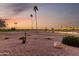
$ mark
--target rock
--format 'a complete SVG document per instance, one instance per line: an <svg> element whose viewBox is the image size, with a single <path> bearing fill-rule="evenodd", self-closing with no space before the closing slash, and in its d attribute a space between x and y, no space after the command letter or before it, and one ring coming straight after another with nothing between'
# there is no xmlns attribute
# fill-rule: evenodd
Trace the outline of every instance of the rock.
<svg viewBox="0 0 79 59"><path fill-rule="evenodd" d="M62 49L63 47L63 45L59 42L54 42L53 47L55 48Z"/></svg>

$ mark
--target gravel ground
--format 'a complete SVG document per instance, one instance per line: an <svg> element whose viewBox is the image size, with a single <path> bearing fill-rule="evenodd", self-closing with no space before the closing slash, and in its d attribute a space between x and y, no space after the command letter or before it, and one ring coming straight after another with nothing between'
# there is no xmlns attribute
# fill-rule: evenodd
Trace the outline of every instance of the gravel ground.
<svg viewBox="0 0 79 59"><path fill-rule="evenodd" d="M42 32L38 33L32 32L27 32L26 38L27 36L26 44L22 44L22 41L18 39L23 36L24 36L24 32L22 31L19 32L0 32L0 55L3 56L79 56L79 48L69 46L65 45L64 44L62 49L54 48L53 45L55 41L60 42L62 41L63 35L62 34L54 33ZM7 37L8 37L8 39L4 39ZM50 38L50 40L47 39Z"/></svg>

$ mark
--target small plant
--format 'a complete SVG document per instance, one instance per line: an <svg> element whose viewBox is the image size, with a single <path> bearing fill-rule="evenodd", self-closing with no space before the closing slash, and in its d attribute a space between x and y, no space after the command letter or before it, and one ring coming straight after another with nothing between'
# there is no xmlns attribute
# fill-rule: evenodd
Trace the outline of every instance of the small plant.
<svg viewBox="0 0 79 59"><path fill-rule="evenodd" d="M9 37L5 37L5 39L9 39Z"/></svg>
<svg viewBox="0 0 79 59"><path fill-rule="evenodd" d="M79 47L79 37L71 36L66 36L64 37L63 38L62 43L66 44L67 45L78 47Z"/></svg>
<svg viewBox="0 0 79 59"><path fill-rule="evenodd" d="M45 39L50 40L52 39L48 37L49 38L45 38Z"/></svg>
<svg viewBox="0 0 79 59"><path fill-rule="evenodd" d="M22 41L22 44L25 44L26 42L26 40L24 38Z"/></svg>
<svg viewBox="0 0 79 59"><path fill-rule="evenodd" d="M8 35L7 37L3 38L7 40L8 39L9 39Z"/></svg>
<svg viewBox="0 0 79 59"><path fill-rule="evenodd" d="M28 36L33 36L29 34Z"/></svg>
<svg viewBox="0 0 79 59"><path fill-rule="evenodd" d="M21 37L18 39L22 40L22 44L25 44L26 42L26 37L22 36L24 37Z"/></svg>
<svg viewBox="0 0 79 59"><path fill-rule="evenodd" d="M25 37L21 37L18 39L22 40L26 38Z"/></svg>

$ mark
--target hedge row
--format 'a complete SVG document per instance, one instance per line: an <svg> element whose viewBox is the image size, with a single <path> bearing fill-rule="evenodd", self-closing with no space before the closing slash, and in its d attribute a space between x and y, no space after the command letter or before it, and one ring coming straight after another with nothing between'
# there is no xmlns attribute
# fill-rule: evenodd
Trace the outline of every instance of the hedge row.
<svg viewBox="0 0 79 59"><path fill-rule="evenodd" d="M71 36L67 36L63 37L63 38L62 42L67 45L78 47L79 47L79 37Z"/></svg>

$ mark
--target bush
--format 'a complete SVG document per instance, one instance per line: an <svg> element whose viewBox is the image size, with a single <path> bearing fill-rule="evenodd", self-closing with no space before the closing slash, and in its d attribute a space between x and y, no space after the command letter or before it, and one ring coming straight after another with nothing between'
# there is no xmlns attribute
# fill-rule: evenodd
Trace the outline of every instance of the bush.
<svg viewBox="0 0 79 59"><path fill-rule="evenodd" d="M5 39L9 39L9 37L5 37Z"/></svg>
<svg viewBox="0 0 79 59"><path fill-rule="evenodd" d="M21 37L18 39L22 40L26 38L25 37Z"/></svg>
<svg viewBox="0 0 79 59"><path fill-rule="evenodd" d="M17 29L13 27L12 29L11 27L11 30L15 30Z"/></svg>
<svg viewBox="0 0 79 59"><path fill-rule="evenodd" d="M45 28L45 32L49 31L47 30L49 29Z"/></svg>
<svg viewBox="0 0 79 59"><path fill-rule="evenodd" d="M79 37L70 36L66 36L64 37L63 38L62 43L64 43L64 44L76 47L79 47Z"/></svg>
<svg viewBox="0 0 79 59"><path fill-rule="evenodd" d="M50 40L52 39L48 37L49 38L45 38L45 39Z"/></svg>
<svg viewBox="0 0 79 59"><path fill-rule="evenodd" d="M21 37L18 39L22 40L22 44L25 44L26 42L26 37Z"/></svg>
<svg viewBox="0 0 79 59"><path fill-rule="evenodd" d="M51 28L51 31L54 32L54 28Z"/></svg>

